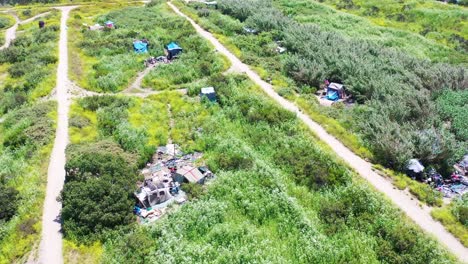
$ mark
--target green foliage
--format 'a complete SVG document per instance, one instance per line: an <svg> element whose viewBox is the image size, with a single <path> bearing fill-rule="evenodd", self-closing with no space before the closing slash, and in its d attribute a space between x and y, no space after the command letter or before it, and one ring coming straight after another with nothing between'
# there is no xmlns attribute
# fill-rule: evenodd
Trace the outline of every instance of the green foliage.
<svg viewBox="0 0 468 264"><path fill-rule="evenodd" d="M457 131L449 128L442 122L433 99L437 93L445 89L456 91L464 89L467 76L464 67L444 64L435 64L429 61L413 57L399 50L390 48L378 41L349 38L338 31L330 31L321 24L317 25L298 19L294 20L281 14L276 7L298 17L326 14L326 24L336 13L321 5L311 3L313 10L307 11L310 6L305 2L251 1L254 3L241 3L237 1L225 0L220 2L220 11L211 10L207 16L197 19L206 27L211 28L220 17L237 21L245 21L244 25L260 30L258 35L247 35L230 30L221 24L219 29L213 28L217 33L229 36L229 41L242 50L241 59L261 70L260 75L265 79L281 75L294 79L291 86L300 92L300 87L319 87L324 79L344 83L360 104L352 109L337 109L333 112L308 106L301 100L296 101L317 121L325 125L330 133L343 139L344 143L360 155L396 169L401 169L409 158L417 157L427 164L435 164L441 167L445 167L460 155L460 150L465 149L466 140L456 141ZM279 55L274 52L273 40L282 40L284 46L288 49L288 53ZM335 124L317 112L329 112L328 116L339 121ZM419 43L419 41L409 41L405 39L405 43ZM200 8L196 4L191 6L195 9ZM349 130L354 131L355 135L350 135Z"/></svg>
<svg viewBox="0 0 468 264"><path fill-rule="evenodd" d="M12 43L9 48L0 51L0 63L8 64L7 68L8 78L2 83L0 91L0 114L4 114L8 111L19 107L27 102L32 102L38 97L48 95L54 86L57 57L55 52L58 39L58 27L53 24L59 16L54 12L45 18L45 20L48 26L42 29L34 28L27 29L26 32L17 37Z"/></svg>
<svg viewBox="0 0 468 264"><path fill-rule="evenodd" d="M468 195L466 194L459 199L455 201L452 211L453 215L457 218L458 221L467 227L468 227Z"/></svg>
<svg viewBox="0 0 468 264"><path fill-rule="evenodd" d="M0 213L0 263L10 263L18 261L29 252L33 245L39 238L40 231L38 223L41 219L43 204L48 162L54 131L55 121L54 112L56 105L51 102L10 110L0 125Z"/></svg>
<svg viewBox="0 0 468 264"><path fill-rule="evenodd" d="M105 141L81 145L71 145L67 150L68 159L66 165L66 182L61 197L63 205L61 215L64 222L63 227L66 237L72 240L86 243L96 240L107 230L111 230L131 223L133 218L130 209L133 203L132 194L132 187L137 178L134 157L124 152L116 143Z"/></svg>
<svg viewBox="0 0 468 264"><path fill-rule="evenodd" d="M441 208L433 209L431 212L431 216L442 223L448 231L449 231L456 237L466 246L468 246L468 228L466 224L466 214L467 208L466 204L467 198L466 193L464 196L451 202L450 205L447 205Z"/></svg>
<svg viewBox="0 0 468 264"><path fill-rule="evenodd" d="M3 184L0 184L0 221L3 220L7 221L11 219L11 217L15 215L18 204L18 191L13 188L4 186Z"/></svg>
<svg viewBox="0 0 468 264"><path fill-rule="evenodd" d="M200 198L203 194L204 192L203 188L200 184L194 183L183 183L181 187L183 191L185 191L187 194L189 199L191 200Z"/></svg>
<svg viewBox="0 0 468 264"><path fill-rule="evenodd" d="M468 90L460 91L453 91L447 90L443 92L438 96L436 100L437 104L437 109L440 113L441 117L450 122L451 129L459 140L464 141L468 141L468 122L465 121L468 120Z"/></svg>
<svg viewBox="0 0 468 264"><path fill-rule="evenodd" d="M405 0L396 2L389 0L378 1L374 0L369 1L357 0L325 0L320 1L349 13L365 17L376 24L386 27L399 29L416 33L454 49L464 52L466 61L466 56L467 48L466 44L467 32L463 24L466 19L466 11L462 8L454 6L440 4L433 1L415 1Z"/></svg>
<svg viewBox="0 0 468 264"><path fill-rule="evenodd" d="M402 219L402 215L362 182L353 180L354 175L327 151L319 147L295 118L274 118L253 123L243 112L247 108L257 109L270 103L259 90L243 77L219 76L210 81L216 86L220 104L209 108L210 115L202 125L202 131L198 139L208 165L217 175L216 180L208 186L205 194L179 208L150 226L140 227L111 239L104 244L105 249L102 261L106 263L126 263L165 262L221 262L240 263L251 262L338 263L342 262L369 263L387 262L396 263L426 263L434 261L456 262L409 222ZM216 166L220 156L229 157L231 161L248 160L250 166ZM140 243L141 247L129 246ZM280 111L279 106L271 105Z"/></svg>

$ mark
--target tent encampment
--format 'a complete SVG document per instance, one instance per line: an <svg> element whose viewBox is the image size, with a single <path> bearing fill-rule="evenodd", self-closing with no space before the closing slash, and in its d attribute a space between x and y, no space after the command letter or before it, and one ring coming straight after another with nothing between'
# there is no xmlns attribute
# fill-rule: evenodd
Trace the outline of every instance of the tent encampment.
<svg viewBox="0 0 468 264"><path fill-rule="evenodd" d="M337 101L346 97L345 88L342 84L334 83L330 83L327 87L326 98L331 101Z"/></svg>
<svg viewBox="0 0 468 264"><path fill-rule="evenodd" d="M423 176L424 166L416 159L411 159L407 162L406 169L406 174L410 177L414 179L421 180L423 180Z"/></svg>
<svg viewBox="0 0 468 264"><path fill-rule="evenodd" d="M167 45L166 46L165 48L167 52L167 58L170 60L175 57L183 51L183 50L179 45L174 42L172 42Z"/></svg>
<svg viewBox="0 0 468 264"><path fill-rule="evenodd" d="M134 41L133 44L134 51L137 53L144 53L148 52L148 43L146 43L142 41Z"/></svg>
<svg viewBox="0 0 468 264"><path fill-rule="evenodd" d="M106 21L105 24L107 28L114 28L114 23L111 21Z"/></svg>
<svg viewBox="0 0 468 264"><path fill-rule="evenodd" d="M208 100L212 102L216 102L216 94L214 88L215 87L204 87L206 88L201 88L200 98L206 97Z"/></svg>

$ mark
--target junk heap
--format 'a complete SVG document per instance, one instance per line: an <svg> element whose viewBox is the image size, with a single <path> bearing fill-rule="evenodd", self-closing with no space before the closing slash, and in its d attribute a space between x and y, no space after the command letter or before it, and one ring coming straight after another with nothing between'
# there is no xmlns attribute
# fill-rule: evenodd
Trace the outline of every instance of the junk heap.
<svg viewBox="0 0 468 264"><path fill-rule="evenodd" d="M406 168L406 174L413 179L429 184L442 193L444 197L449 198L457 196L461 196L466 193L468 193L468 153L462 160L454 165L454 170L450 177L444 177L432 168L426 171L424 166L416 159L412 159L408 161Z"/></svg>
<svg viewBox="0 0 468 264"><path fill-rule="evenodd" d="M167 211L167 207L173 203L182 204L187 200L187 196L180 188L183 183L193 183L202 184L214 178L212 172L205 166L196 167L195 163L202 157L202 153L183 154L177 144L168 144L167 146L159 147L153 158L153 162L147 164L146 168L141 171L144 177L144 182L137 183L138 189L134 194L136 199L136 204L134 208L134 212L138 217L139 223L150 223L160 218Z"/></svg>

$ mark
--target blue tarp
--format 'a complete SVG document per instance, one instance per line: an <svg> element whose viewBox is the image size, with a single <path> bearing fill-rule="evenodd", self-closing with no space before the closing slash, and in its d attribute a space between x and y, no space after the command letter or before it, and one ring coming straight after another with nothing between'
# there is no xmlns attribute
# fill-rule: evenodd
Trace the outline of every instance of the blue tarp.
<svg viewBox="0 0 468 264"><path fill-rule="evenodd" d="M141 41L137 41L133 43L134 51L137 53L144 53L148 52L147 46L148 44Z"/></svg>
<svg viewBox="0 0 468 264"><path fill-rule="evenodd" d="M169 43L166 47L167 49L168 50L181 50L183 49L174 42Z"/></svg>
<svg viewBox="0 0 468 264"><path fill-rule="evenodd" d="M337 101L339 98L338 92L333 90L328 90L326 97L328 100L333 101Z"/></svg>

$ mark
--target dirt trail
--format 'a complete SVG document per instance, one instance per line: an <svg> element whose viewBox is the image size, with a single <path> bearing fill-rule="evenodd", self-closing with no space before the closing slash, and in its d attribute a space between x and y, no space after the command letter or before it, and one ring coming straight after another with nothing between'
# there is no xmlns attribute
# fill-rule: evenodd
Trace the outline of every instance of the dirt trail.
<svg viewBox="0 0 468 264"><path fill-rule="evenodd" d="M47 187L42 220L42 234L39 249L39 256L38 262L45 264L59 264L63 263L62 250L62 239L60 214L61 204L56 199L62 190L65 178L65 149L68 143L68 113L70 103L68 93L71 84L68 78L68 59L67 36L67 28L66 24L70 11L74 6L56 8L62 11L60 29L59 52L59 61L57 71L56 96L58 104L58 119L55 139L48 170L48 174Z"/></svg>
<svg viewBox="0 0 468 264"><path fill-rule="evenodd" d="M130 93L133 91L140 91L142 90L141 85L144 78L151 70L157 66L158 65L153 65L149 67L144 68L146 69L144 70L138 74L136 79L135 80L128 88L123 91L123 93Z"/></svg>
<svg viewBox="0 0 468 264"><path fill-rule="evenodd" d="M17 29L20 24L26 24L33 21L38 18L49 14L51 12L44 12L46 13L42 13L30 18L23 21L20 21L18 17L16 16L17 15L11 14L15 19L16 21L14 25L6 30L5 35L5 43L0 48L0 50L4 49L9 47L11 43L16 37L16 33Z"/></svg>
<svg viewBox="0 0 468 264"><path fill-rule="evenodd" d="M468 262L468 249L466 248L438 222L432 219L430 212L430 208L426 206L420 206L418 201L409 196L402 191L396 189L390 181L374 172L372 169L372 164L362 159L347 148L339 141L331 135L326 132L321 126L313 121L299 110L297 106L277 94L271 85L264 81L253 71L230 52L210 33L203 29L191 19L181 12L172 3L168 3L171 8L179 15L187 19L193 26L199 34L211 42L217 50L227 57L231 62L234 68L244 73L258 85L272 98L284 108L295 113L319 138L330 146L336 153L340 157L360 175L375 187L379 191L383 193L395 204L410 218L426 232L431 234L443 244L451 252L464 262Z"/></svg>
<svg viewBox="0 0 468 264"><path fill-rule="evenodd" d="M15 15L13 15L16 21L14 25L6 30L5 35L5 40L4 44L0 47L0 50L2 50L9 47L13 39L15 39L16 35L16 31L18 27L19 23L19 18Z"/></svg>

